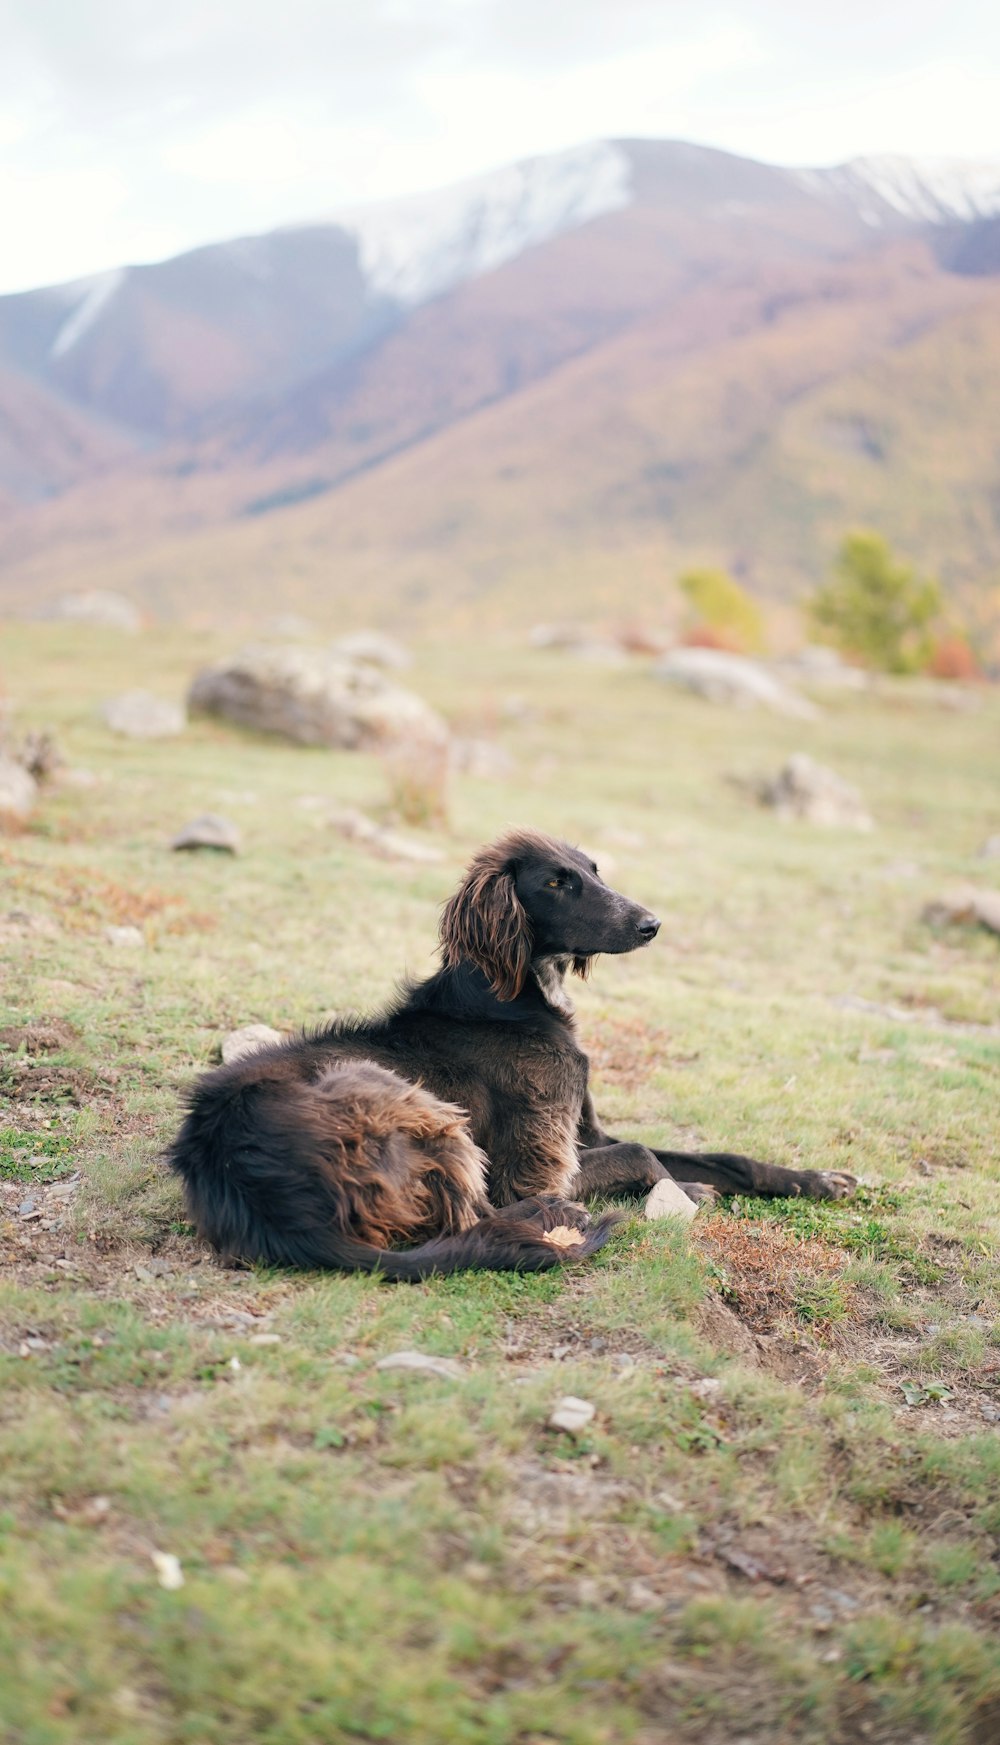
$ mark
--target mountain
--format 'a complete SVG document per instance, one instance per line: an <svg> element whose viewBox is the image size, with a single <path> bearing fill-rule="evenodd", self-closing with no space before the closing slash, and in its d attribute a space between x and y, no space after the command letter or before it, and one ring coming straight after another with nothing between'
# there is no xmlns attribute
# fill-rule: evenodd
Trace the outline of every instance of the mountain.
<svg viewBox="0 0 1000 1745"><path fill-rule="evenodd" d="M681 142L612 141L540 158L449 188L62 286L0 299L0 598L16 606L71 585L121 585L160 612L267 608L277 593L325 613L426 616L446 606L503 617L550 609L641 611L650 589L692 554L731 564L764 592L792 595L821 570L845 525L871 519L968 594L1000 566L1000 517L991 470L1000 451L991 398L980 391L995 370L1000 169L869 159L827 170L782 169Z"/></svg>

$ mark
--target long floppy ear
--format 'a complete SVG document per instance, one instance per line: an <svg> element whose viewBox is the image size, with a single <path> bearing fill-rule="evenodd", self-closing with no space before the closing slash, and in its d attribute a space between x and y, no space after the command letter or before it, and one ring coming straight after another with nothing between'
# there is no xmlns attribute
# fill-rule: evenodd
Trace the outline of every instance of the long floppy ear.
<svg viewBox="0 0 1000 1745"><path fill-rule="evenodd" d="M475 858L461 887L447 903L442 914L440 935L446 967L456 967L464 958L472 962L484 973L499 1001L513 1001L522 990L530 968L533 940L527 915L517 896L513 869L494 850L486 850Z"/></svg>

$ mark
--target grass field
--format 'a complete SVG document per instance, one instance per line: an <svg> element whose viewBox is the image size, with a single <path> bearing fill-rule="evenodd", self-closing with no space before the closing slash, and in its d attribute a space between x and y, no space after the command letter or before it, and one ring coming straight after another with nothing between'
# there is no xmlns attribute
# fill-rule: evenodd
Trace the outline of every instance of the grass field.
<svg viewBox="0 0 1000 1745"><path fill-rule="evenodd" d="M128 640L70 627L18 626L3 632L3 676L20 725L53 725L69 763L97 780L49 787L30 830L0 841L3 1054L0 1058L0 1739L12 1745L324 1745L335 1742L622 1745L993 1745L1000 1737L1000 1349L996 1328L1000 955L992 935L925 925L921 908L956 876L998 882L976 850L1000 825L997 696L963 712L899 700L831 700L816 724L730 713L666 692L642 666L602 668L505 644L422 648L412 682L466 733L494 735L515 761L509 780L456 779L440 866L382 863L328 827L331 806L380 807L386 778L373 758L298 749L199 721L180 739L147 744L113 738L96 715L101 699L136 682L173 696L215 645L177 630ZM398 975L430 967L438 909L472 847L515 820L574 838L666 923L651 951L599 964L576 1001L610 1130L666 1145L706 1143L859 1175L858 1199L838 1206L730 1201L686 1230L629 1220L595 1263L556 1277L459 1276L405 1289L369 1279L220 1270L194 1240L156 1157L176 1123L178 1091L234 1025L262 1020L284 1030L384 1000ZM878 824L868 837L780 824L753 801L753 784L802 748L860 785ZM211 808L242 827L242 856L171 855L165 841L195 812ZM377 1370L378 1358L407 1347L457 1360L455 1379ZM589 1399L596 1415L576 1439L546 1427L560 1395ZM107 926L138 926L142 946L111 945Z"/></svg>

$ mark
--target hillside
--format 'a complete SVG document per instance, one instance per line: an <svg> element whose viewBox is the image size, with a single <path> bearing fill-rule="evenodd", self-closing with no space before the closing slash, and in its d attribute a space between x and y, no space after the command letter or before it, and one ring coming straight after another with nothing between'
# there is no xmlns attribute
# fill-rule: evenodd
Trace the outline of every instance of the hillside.
<svg viewBox="0 0 1000 1745"><path fill-rule="evenodd" d="M324 620L470 613L500 622L557 610L625 614L648 609L676 564L696 555L730 564L766 594L793 597L823 565L846 524L872 519L970 599L1000 570L1000 525L991 506L997 444L996 354L995 173L972 167L964 178L887 159L828 171L786 171L677 142L616 142L536 161L436 195L106 275L87 284L0 299L0 379L0 600L16 611L74 585L118 585L161 615L256 615L280 596Z"/></svg>

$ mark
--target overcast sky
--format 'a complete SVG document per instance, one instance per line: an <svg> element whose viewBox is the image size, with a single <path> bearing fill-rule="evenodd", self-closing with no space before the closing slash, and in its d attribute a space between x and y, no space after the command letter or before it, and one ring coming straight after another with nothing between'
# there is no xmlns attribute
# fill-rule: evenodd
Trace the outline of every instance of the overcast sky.
<svg viewBox="0 0 1000 1745"><path fill-rule="evenodd" d="M30 0L0 0L0 291L54 282L123 262L158 259L190 246L445 183L517 158L600 137L638 135L689 139L780 163L821 164L877 152L1000 159L1000 7L981 0L823 0L730 0L387 0Z"/></svg>

